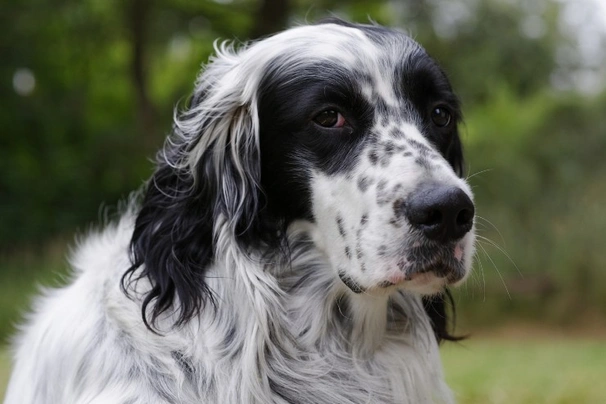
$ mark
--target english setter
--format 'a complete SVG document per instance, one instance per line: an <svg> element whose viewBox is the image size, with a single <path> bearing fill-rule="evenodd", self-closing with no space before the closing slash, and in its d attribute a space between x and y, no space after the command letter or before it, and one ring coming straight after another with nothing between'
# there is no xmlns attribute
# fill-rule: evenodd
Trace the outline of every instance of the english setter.
<svg viewBox="0 0 606 404"><path fill-rule="evenodd" d="M470 188L462 177L462 149L457 131L460 107L445 74L418 44L403 32L374 25L357 25L332 18L315 25L296 27L237 49L223 42L199 77L187 109L176 116L172 135L159 155L157 168L140 199L132 202L119 221L84 240L70 259L75 272L70 285L40 297L17 342L16 360L5 404L53 403L261 403L403 403L454 402L453 395L444 381L437 342L448 337L445 305L446 287L464 281L474 254L474 207Z"/></svg>

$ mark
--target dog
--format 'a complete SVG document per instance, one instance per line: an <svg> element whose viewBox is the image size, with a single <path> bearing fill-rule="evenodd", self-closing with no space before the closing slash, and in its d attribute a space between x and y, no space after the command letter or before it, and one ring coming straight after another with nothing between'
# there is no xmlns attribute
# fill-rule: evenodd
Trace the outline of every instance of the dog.
<svg viewBox="0 0 606 404"><path fill-rule="evenodd" d="M454 398L444 380L438 347L442 339L454 339L447 319L448 287L460 284L469 274L474 254L475 214L472 192L463 177L462 148L457 129L461 116L459 103L443 71L421 46L403 32L373 24L355 24L334 18L312 25L299 26L238 48L228 43L215 44L216 53L199 76L187 108L175 114L174 128L158 158L157 169L143 191L131 200L120 219L87 236L72 255L73 278L67 286L39 297L16 342L15 364L5 403L262 403L452 403Z"/></svg>

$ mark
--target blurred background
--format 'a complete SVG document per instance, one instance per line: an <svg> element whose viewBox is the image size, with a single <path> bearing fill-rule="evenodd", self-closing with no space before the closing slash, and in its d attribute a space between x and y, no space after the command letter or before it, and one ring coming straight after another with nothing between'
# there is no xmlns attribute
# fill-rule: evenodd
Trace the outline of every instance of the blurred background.
<svg viewBox="0 0 606 404"><path fill-rule="evenodd" d="M443 348L447 376L462 403L591 403L606 402L606 259L606 0L317 0L4 0L0 6L0 270L0 398L10 369L7 344L33 294L41 287L63 285L68 269L66 254L75 243L74 234L82 234L114 213L117 205L148 178L153 168L151 160L170 128L173 108L188 97L200 66L208 59L214 38L247 40L332 14L359 22L375 21L407 30L443 65L462 101L465 117L462 134L467 160L467 172L477 199L479 243L474 273L468 283L455 292L459 334L470 334L469 340Z"/></svg>

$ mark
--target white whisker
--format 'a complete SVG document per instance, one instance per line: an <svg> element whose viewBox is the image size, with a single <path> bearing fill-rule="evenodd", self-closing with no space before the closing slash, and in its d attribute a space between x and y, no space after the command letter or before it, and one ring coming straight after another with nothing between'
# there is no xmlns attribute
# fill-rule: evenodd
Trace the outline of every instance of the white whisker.
<svg viewBox="0 0 606 404"><path fill-rule="evenodd" d="M487 259L491 262L503 285L509 299L512 300L512 298L505 281L501 273L496 264L487 252L481 242L477 244L479 248L480 247L484 253Z"/></svg>

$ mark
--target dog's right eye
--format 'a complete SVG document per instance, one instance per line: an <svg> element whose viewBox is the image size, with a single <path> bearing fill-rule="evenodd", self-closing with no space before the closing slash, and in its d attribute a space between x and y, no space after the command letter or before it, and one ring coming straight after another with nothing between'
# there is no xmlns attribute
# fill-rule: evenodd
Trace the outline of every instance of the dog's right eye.
<svg viewBox="0 0 606 404"><path fill-rule="evenodd" d="M434 124L439 127L444 127L448 126L451 122L452 118L450 111L446 107L442 106L437 106L432 110L431 114L431 118Z"/></svg>
<svg viewBox="0 0 606 404"><path fill-rule="evenodd" d="M335 110L330 109L321 112L313 118L314 122L319 125L326 128L341 128L345 126L346 121L342 114Z"/></svg>

